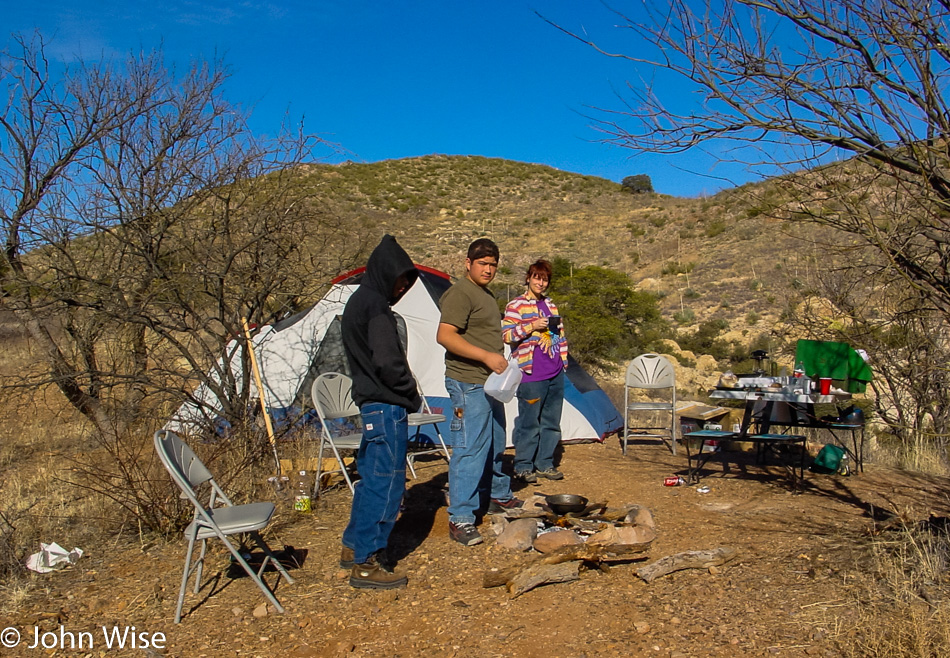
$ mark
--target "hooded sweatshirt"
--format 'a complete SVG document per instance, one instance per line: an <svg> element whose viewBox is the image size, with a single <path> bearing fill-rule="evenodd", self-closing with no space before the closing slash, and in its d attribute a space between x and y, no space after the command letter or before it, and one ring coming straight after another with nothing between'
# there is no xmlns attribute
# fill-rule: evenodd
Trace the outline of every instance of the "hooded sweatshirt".
<svg viewBox="0 0 950 658"><path fill-rule="evenodd" d="M411 412L417 411L423 403L409 368L405 350L400 340L395 315L391 308L403 295L395 295L394 287L400 275L406 275L409 289L419 276L409 256L391 235L385 235L370 257L360 284L347 302L342 318L342 338L353 381L353 399L358 406L374 402L400 406Z"/></svg>

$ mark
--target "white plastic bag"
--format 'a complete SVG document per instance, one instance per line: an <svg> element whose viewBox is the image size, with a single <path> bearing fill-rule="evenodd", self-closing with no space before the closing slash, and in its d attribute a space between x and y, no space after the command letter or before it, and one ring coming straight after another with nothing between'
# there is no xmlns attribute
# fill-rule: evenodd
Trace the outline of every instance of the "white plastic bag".
<svg viewBox="0 0 950 658"><path fill-rule="evenodd" d="M32 554L27 560L26 567L39 573L47 573L67 565L75 563L84 553L81 549L75 548L71 551L67 551L57 543L54 542L49 544L43 543L39 544L41 548L40 552Z"/></svg>
<svg viewBox="0 0 950 658"><path fill-rule="evenodd" d="M485 393L503 403L506 403L512 400L522 379L522 372L515 359L509 359L508 366L504 372L499 374L493 372L489 376L484 387Z"/></svg>

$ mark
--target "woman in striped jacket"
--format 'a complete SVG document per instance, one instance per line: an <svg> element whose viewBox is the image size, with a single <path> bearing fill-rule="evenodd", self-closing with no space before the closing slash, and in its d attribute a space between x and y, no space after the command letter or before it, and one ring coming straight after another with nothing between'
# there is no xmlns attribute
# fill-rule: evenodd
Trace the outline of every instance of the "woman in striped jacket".
<svg viewBox="0 0 950 658"><path fill-rule="evenodd" d="M541 477L559 481L564 475L554 466L554 454L561 438L560 424L568 348L557 307L546 294L553 272L551 263L546 260L538 260L529 267L526 276L526 293L508 302L503 321L503 339L511 346L512 354L524 374L517 393L519 413L513 433L515 478L527 483L534 483Z"/></svg>

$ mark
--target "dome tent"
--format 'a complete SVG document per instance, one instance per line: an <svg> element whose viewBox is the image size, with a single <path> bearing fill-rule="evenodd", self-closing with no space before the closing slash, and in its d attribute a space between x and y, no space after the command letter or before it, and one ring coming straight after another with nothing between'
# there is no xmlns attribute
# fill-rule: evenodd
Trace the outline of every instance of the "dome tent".
<svg viewBox="0 0 950 658"><path fill-rule="evenodd" d="M293 423L313 418L309 392L313 379L325 372L348 372L340 331L340 318L348 298L357 289L365 267L336 277L325 297L308 310L261 329L252 339L260 367L268 411L278 423ZM444 349L435 341L440 316L438 300L451 284L450 275L417 264L421 276L394 307L401 329L405 329L409 363L421 392L427 399L433 413L444 413L449 419L451 404L444 383ZM563 441L600 440L623 427L621 415L605 393L582 367L571 358L567 372L561 427ZM196 429L214 426L216 412L223 407L208 387L202 384L194 392L191 400L180 407L166 425L166 429L187 433ZM235 341L229 348L231 371L240 388L240 344ZM516 399L505 405L508 444L518 412ZM439 429L446 441L451 441L447 420ZM254 382L250 380L251 398L259 396ZM225 364L222 359L216 368L219 373Z"/></svg>

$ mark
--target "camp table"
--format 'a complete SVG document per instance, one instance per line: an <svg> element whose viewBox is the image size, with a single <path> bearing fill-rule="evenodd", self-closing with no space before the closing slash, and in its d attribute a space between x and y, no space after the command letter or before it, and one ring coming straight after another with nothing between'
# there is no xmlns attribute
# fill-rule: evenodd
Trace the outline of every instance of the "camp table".
<svg viewBox="0 0 950 658"><path fill-rule="evenodd" d="M764 447L772 449L800 443L802 460L800 467L803 476L806 436L772 432L772 427L799 428L811 428L828 430L835 442L847 450L859 471L863 472L864 434L864 425L824 420L817 417L814 408L815 404L832 404L842 395L850 397L847 393L842 392L825 395L792 391L785 388L777 390L759 386L749 386L742 388L731 388L719 387L708 394L711 399L745 400L743 416L738 432L722 432L723 436L717 437L700 433L692 433L686 436L700 439L701 444L696 466L690 469L691 477L710 458L701 452L706 441L710 439L756 442L759 451ZM838 435L850 431L850 444ZM756 432L750 431L754 423L756 427Z"/></svg>
<svg viewBox="0 0 950 658"><path fill-rule="evenodd" d="M764 381L755 381L741 388L718 387L709 393L709 398L740 400L745 402L743 417L738 431L703 430L687 433L686 438L699 440L699 451L694 461L690 452L690 441L686 442L689 470L688 481L693 482L698 480L700 470L714 453L704 452L705 443L711 440L749 442L756 444L758 461L762 461L765 449L779 454L794 446L799 446L798 480L800 484L804 477L805 445L806 439L804 435L771 432L772 426L803 427L805 419L814 419L814 405L820 403L833 403L836 396L797 392L786 388L773 389ZM753 421L756 425L756 431L752 432Z"/></svg>

